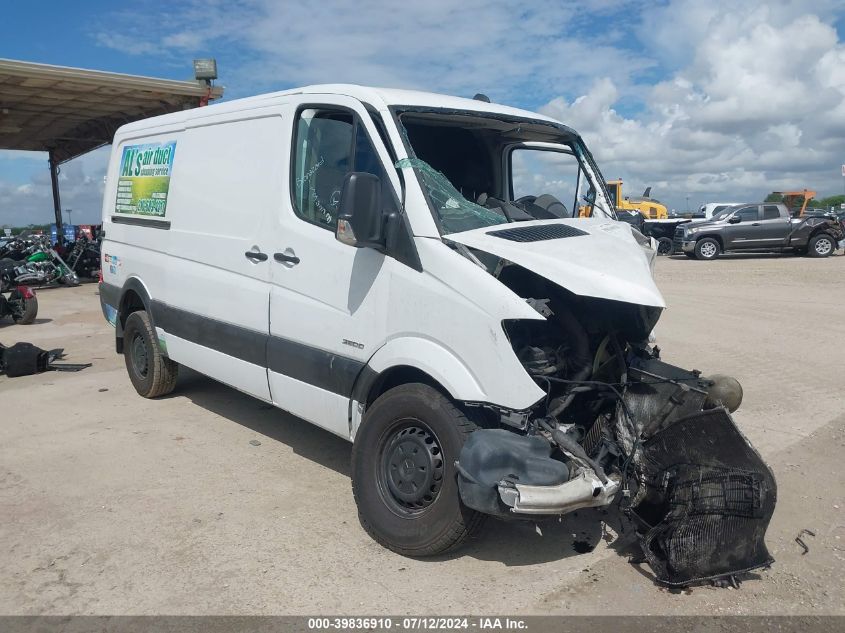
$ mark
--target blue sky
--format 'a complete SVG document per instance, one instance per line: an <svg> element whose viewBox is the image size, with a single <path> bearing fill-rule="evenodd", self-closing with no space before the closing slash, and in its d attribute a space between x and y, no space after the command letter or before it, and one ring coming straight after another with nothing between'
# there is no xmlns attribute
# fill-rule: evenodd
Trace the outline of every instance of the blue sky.
<svg viewBox="0 0 845 633"><path fill-rule="evenodd" d="M842 192L840 164L845 163L845 2L825 0L810 1L640 0L540 0L518 3L502 0L436 1L403 5L383 0L300 2L265 0L141 0L125 4L82 0L78 2L4 3L0 34L0 57L176 79L191 78L193 57L216 56L227 99L312 83L347 82L422 89L469 96L481 90L495 101L548 113L581 131L607 177L622 177L631 196L651 184L655 195L677 209L710 201L757 199L774 189L812 187L823 195ZM49 180L44 156L0 152L0 224L50 220ZM107 151L99 151L63 166L63 206L74 208L74 220L97 220Z"/></svg>

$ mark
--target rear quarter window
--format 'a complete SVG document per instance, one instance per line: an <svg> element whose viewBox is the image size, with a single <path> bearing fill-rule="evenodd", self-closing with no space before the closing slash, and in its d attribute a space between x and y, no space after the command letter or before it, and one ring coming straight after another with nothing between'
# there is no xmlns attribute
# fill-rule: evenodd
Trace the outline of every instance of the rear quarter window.
<svg viewBox="0 0 845 633"><path fill-rule="evenodd" d="M781 215L778 206L768 205L764 206L763 213L763 219L766 220L780 219Z"/></svg>

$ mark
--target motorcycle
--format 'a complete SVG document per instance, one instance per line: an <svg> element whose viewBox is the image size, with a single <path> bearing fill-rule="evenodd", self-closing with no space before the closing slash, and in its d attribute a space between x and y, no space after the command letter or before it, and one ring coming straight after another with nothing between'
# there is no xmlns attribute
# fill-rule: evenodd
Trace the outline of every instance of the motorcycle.
<svg viewBox="0 0 845 633"><path fill-rule="evenodd" d="M71 270L80 277L87 278L97 278L100 267L100 249L98 241L92 241L81 234L67 251L66 260Z"/></svg>
<svg viewBox="0 0 845 633"><path fill-rule="evenodd" d="M38 301L35 293L29 286L16 284L14 275L15 261L8 260L0 260L0 319L10 315L16 324L24 325L33 323L37 316L38 308Z"/></svg>
<svg viewBox="0 0 845 633"><path fill-rule="evenodd" d="M51 246L48 237L44 236L19 237L0 249L0 262L4 262L5 269L11 271L13 282L19 285L48 285L53 283L73 285L79 285L79 277ZM9 265L9 260L15 265Z"/></svg>

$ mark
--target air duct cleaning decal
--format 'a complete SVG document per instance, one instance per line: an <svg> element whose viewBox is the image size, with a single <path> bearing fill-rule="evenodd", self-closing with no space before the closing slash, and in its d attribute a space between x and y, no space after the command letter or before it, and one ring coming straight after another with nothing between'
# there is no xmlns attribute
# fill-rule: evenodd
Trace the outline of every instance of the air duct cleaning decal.
<svg viewBox="0 0 845 633"><path fill-rule="evenodd" d="M124 147L120 165L115 212L120 213L159 217L165 217L170 178L176 147L176 140L171 142L128 146Z"/></svg>

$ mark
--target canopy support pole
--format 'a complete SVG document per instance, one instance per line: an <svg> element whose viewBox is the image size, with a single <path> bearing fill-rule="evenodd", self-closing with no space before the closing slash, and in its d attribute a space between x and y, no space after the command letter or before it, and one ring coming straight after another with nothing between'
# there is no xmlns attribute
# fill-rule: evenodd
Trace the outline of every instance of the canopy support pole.
<svg viewBox="0 0 845 633"><path fill-rule="evenodd" d="M54 150L49 150L49 162L52 190L53 202L57 231L57 240L59 244L64 244L63 233L63 228L62 215L58 177L59 169Z"/></svg>

